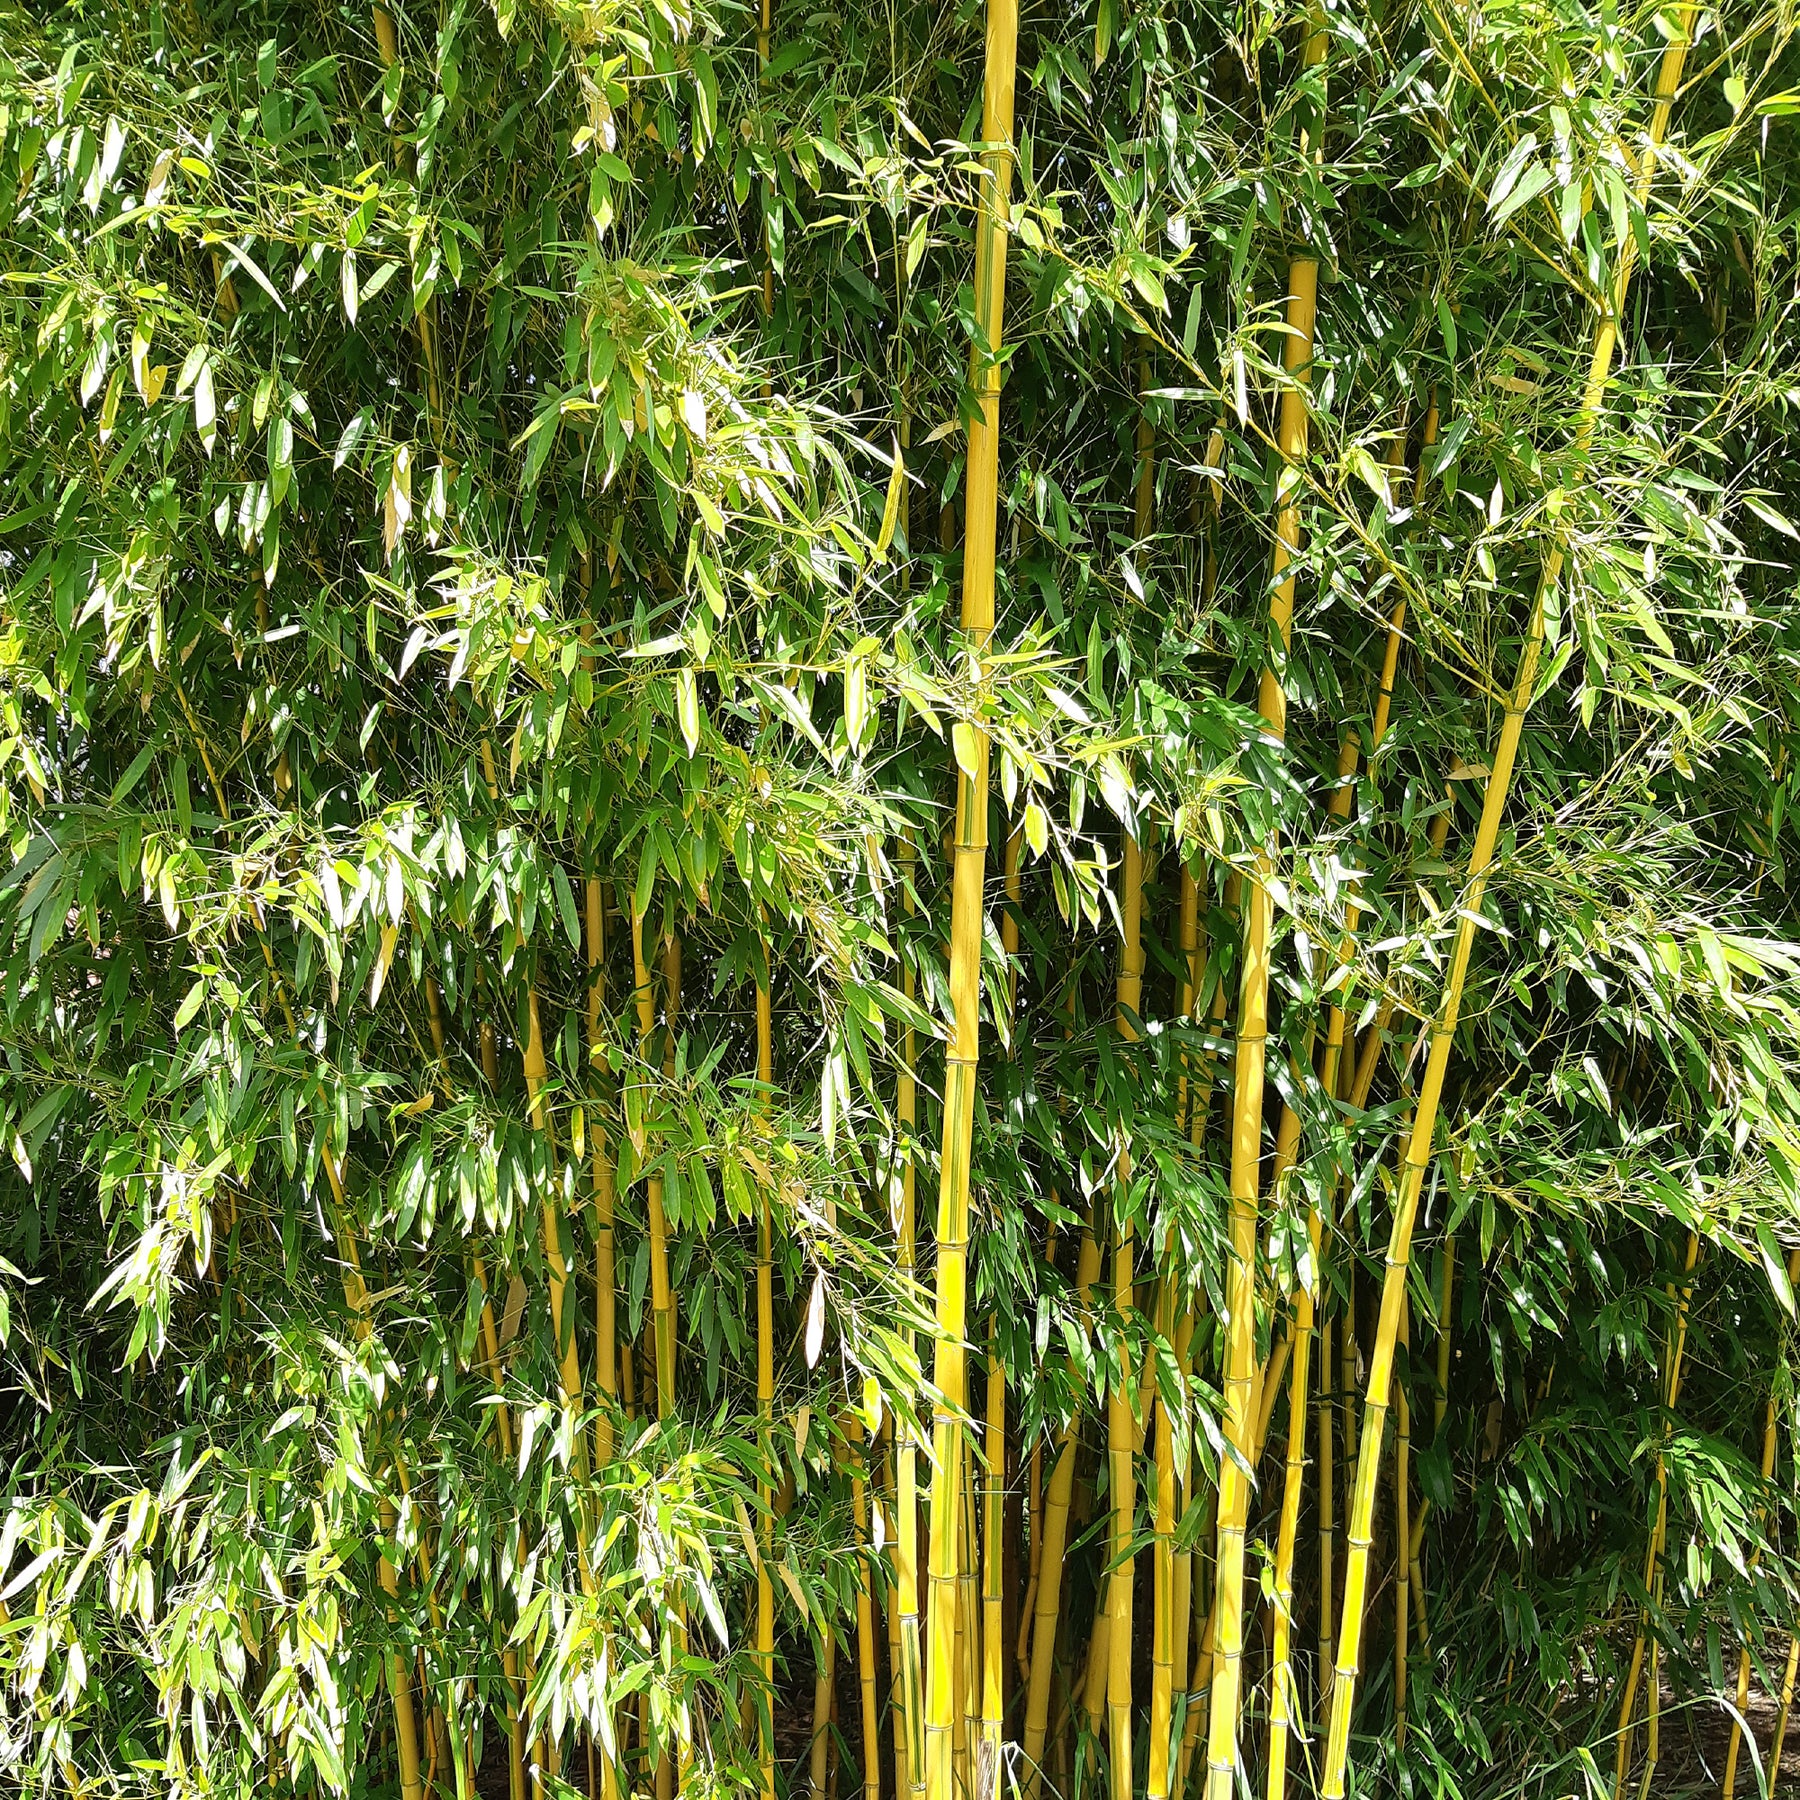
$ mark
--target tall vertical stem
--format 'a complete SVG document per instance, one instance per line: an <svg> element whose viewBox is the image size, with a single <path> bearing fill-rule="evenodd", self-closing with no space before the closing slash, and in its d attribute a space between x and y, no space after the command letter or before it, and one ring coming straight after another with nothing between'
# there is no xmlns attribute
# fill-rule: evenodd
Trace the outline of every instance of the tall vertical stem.
<svg viewBox="0 0 1800 1800"><path fill-rule="evenodd" d="M1444 991L1429 1033L1429 1050L1390 1237L1377 1337L1367 1378L1362 1440L1356 1473L1334 1695L1322 1782L1323 1800L1343 1800L1357 1674L1368 1554L1380 1446L1416 1211L1431 1158L1436 1125L1480 907L1506 804L1525 717L1534 697L1538 662L1544 639L1546 597L1559 583L1565 554L1558 544L1546 556L1484 795ZM1619 249L1614 283L1597 324L1588 374L1577 418L1574 449L1577 468L1585 462L1604 400L1636 254L1636 235L1628 235ZM1640 155L1637 186L1640 204L1648 204L1658 148L1663 140L1691 38L1697 0L1685 0L1678 13L1678 35L1669 42L1659 64L1649 138Z"/></svg>
<svg viewBox="0 0 1800 1800"><path fill-rule="evenodd" d="M853 1461L851 1470L853 1519L860 1554L857 1599L858 1665L861 1723L861 1760L865 1800L880 1800L880 1725L876 1694L876 1632L872 1597L868 1499L863 1450L865 1439L862 1419L852 1407L848 1417L848 1439Z"/></svg>
<svg viewBox="0 0 1800 1800"><path fill-rule="evenodd" d="M773 1730L774 1682L774 1590L769 1564L773 1554L774 1493L770 1476L773 1464L774 1340L772 1268L772 1217L769 1190L764 1183L758 1196L756 1284L757 1294L758 1521L760 1541L757 1580L756 1651L762 1690L758 1698L759 1763L761 1800L775 1800L775 1756ZM767 973L760 974L756 986L757 1077L761 1090L759 1106L766 1127L772 1100L772 1005Z"/></svg>
<svg viewBox="0 0 1800 1800"><path fill-rule="evenodd" d="M674 1402L674 1323L662 1174L656 1171L646 1180L657 1409L659 1419L671 1416ZM653 1056L655 1033L655 996L653 980L644 949L644 915L634 909L632 919L632 944L634 964L634 996L637 1009L640 1053L647 1064Z"/></svg>
<svg viewBox="0 0 1800 1800"><path fill-rule="evenodd" d="M1004 1366L1000 1358L997 1320L990 1319L988 1331L982 1539L982 1689L980 1735L974 1783L975 1800L998 1800L1003 1780L1002 1743L1005 1704L1004 1681L1006 1644L1003 1617L1003 1586L1006 1479L1006 1386Z"/></svg>
<svg viewBox="0 0 1800 1800"><path fill-rule="evenodd" d="M1043 1513L1044 1541L1034 1615L1023 1746L1022 1800L1041 1800L1043 1773L1041 1766L1047 1734L1068 1527L1076 1463L1079 1410L1062 1435L1047 1487ZM1092 1223L1083 1233L1078 1257L1077 1300L1078 1314L1085 1320L1092 1288L1100 1273L1101 1253ZM1079 1370L1070 1362L1079 1393Z"/></svg>
<svg viewBox="0 0 1800 1800"><path fill-rule="evenodd" d="M1741 1649L1735 1688L1736 1711L1731 1724L1722 1790L1724 1800L1733 1800L1741 1734L1739 1716L1743 1715L1748 1704L1751 1663L1750 1647L1747 1642ZM1767 1404L1761 1454L1761 1478L1766 1485L1773 1477L1778 1445L1778 1416L1775 1396L1772 1391ZM1789 1254L1787 1274L1790 1289L1800 1278L1800 1245ZM1754 1572L1760 1552L1752 1556L1750 1567Z"/></svg>
<svg viewBox="0 0 1800 1800"><path fill-rule="evenodd" d="M1135 1510L1135 1373L1123 1339L1108 1402L1108 1447L1111 1518L1106 1606L1108 1617L1106 1700L1111 1792L1115 1800L1130 1800L1132 1779L1132 1717L1131 1666L1134 1571L1131 1553ZM1117 983L1117 1030L1122 1041L1135 1041L1142 995L1143 958L1141 928L1143 875L1141 848L1135 836L1127 834L1123 849L1121 911L1123 934ZM1114 1302L1121 1330L1125 1330L1133 1304L1134 1225L1130 1213L1131 1154L1123 1128L1115 1151L1118 1204L1113 1260Z"/></svg>
<svg viewBox="0 0 1800 1800"><path fill-rule="evenodd" d="M945 1403L934 1421L934 1457L930 1511L930 1645L926 1701L926 1785L928 1800L953 1800L958 1519L961 1483L961 1416L966 1410L966 1274L973 1119L979 1055L980 985L987 836L989 742L979 725L956 726L958 765L950 954L951 1027L946 1063L937 1244L935 1384ZM994 622L1000 387L1008 202L1013 162L1012 136L1017 24L1017 0L989 0L985 51L983 172L976 230L975 306L977 333L970 373L980 407L969 428L966 474L966 523L961 624L981 678Z"/></svg>
<svg viewBox="0 0 1800 1800"><path fill-rule="evenodd" d="M1245 1536L1252 1478L1248 1462L1254 1418L1256 1272L1266 1056L1274 842L1260 846L1246 898L1234 1080L1225 1396L1228 1454L1221 1458L1213 1668L1208 1743L1208 1800L1231 1800L1235 1778L1243 1654ZM1259 703L1266 736L1279 741L1285 735L1286 703L1283 683L1295 594L1292 566L1300 538L1299 465L1306 452L1308 416L1306 388L1310 378L1318 275L1317 259L1303 253L1290 261L1285 364L1290 379L1283 395L1278 437L1281 468L1269 618L1269 660L1263 671ZM1312 69L1324 59L1326 40L1322 20L1315 14L1308 29L1302 67Z"/></svg>

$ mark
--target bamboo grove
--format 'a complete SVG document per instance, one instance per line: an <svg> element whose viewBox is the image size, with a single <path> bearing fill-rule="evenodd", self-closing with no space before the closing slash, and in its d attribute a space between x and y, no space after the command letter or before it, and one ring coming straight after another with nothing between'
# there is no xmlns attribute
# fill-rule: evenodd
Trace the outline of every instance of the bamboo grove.
<svg viewBox="0 0 1800 1800"><path fill-rule="evenodd" d="M775 0L49 0L0 7L0 654L0 1787L23 1795L1016 1800L1767 1793L1779 1788L1800 1656L1800 944L1787 877L1800 703L1797 16L1786 5L1092 0L792 9Z"/></svg>

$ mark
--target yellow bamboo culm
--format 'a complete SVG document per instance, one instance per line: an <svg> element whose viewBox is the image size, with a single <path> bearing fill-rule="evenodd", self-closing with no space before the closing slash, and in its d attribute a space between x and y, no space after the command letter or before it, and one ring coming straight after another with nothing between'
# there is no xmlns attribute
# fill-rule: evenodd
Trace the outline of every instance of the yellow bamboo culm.
<svg viewBox="0 0 1800 1800"><path fill-rule="evenodd" d="M602 1467L611 1460L614 1448L613 1404L618 1395L615 1243L614 1236L615 1188L611 1146L598 1107L585 1124L591 1143L595 1243L596 1325L596 1386L602 1404L595 1425L595 1466ZM596 878L588 878L585 891L587 960L590 977L587 999L587 1038L591 1063L604 1070L606 1061L601 1025L604 996L605 928L602 883Z"/></svg>
<svg viewBox="0 0 1800 1800"><path fill-rule="evenodd" d="M876 1637L872 1593L872 1550L870 1546L868 1501L862 1452L865 1439L863 1420L852 1407L847 1419L847 1436L852 1457L851 1471L853 1520L860 1552L857 1603L858 1659L861 1720L863 1792L866 1800L879 1800L881 1790L879 1717L876 1694Z"/></svg>
<svg viewBox="0 0 1800 1800"><path fill-rule="evenodd" d="M831 1741L832 1696L835 1684L835 1635L830 1625L825 1625L815 1667L813 1729L810 1741L808 1790L812 1800L827 1800L827 1780Z"/></svg>
<svg viewBox="0 0 1800 1800"><path fill-rule="evenodd" d="M1724 1800L1734 1800L1741 1734L1739 1720L1748 1705L1751 1664L1750 1648L1747 1642L1741 1649L1735 1688L1736 1713L1731 1723L1722 1789ZM1772 1392L1767 1405L1761 1455L1761 1478L1766 1485L1773 1477L1778 1445L1778 1415L1775 1397ZM1800 1281L1800 1246L1788 1255L1787 1277L1790 1288ZM1770 1767L1770 1787L1779 1768L1778 1758ZM1750 1568L1754 1572L1760 1553L1752 1557Z"/></svg>
<svg viewBox="0 0 1800 1800"><path fill-rule="evenodd" d="M1785 1742L1797 1677L1800 1673L1800 1633L1791 1637L1781 1690L1776 1723L1768 1766L1768 1800L1772 1800L1782 1765Z"/></svg>
<svg viewBox="0 0 1800 1800"><path fill-rule="evenodd" d="M1043 1550L1034 1613L1023 1741L1022 1800L1042 1800L1044 1746L1047 1737L1064 1566L1077 1451L1076 1419L1063 1432L1047 1487L1043 1511ZM1085 1321L1093 1286L1100 1274L1101 1251L1091 1222L1080 1243L1077 1276L1077 1315ZM1079 1378L1079 1371L1071 1361L1071 1374Z"/></svg>
<svg viewBox="0 0 1800 1800"><path fill-rule="evenodd" d="M919 1605L917 1446L913 1433L896 1421L900 1433L896 1477L895 1578L900 1650L895 1679L898 1712L895 1733L895 1795L923 1796L925 1786L924 1703ZM915 1075L916 1037L910 1022L903 1028L901 1065L897 1080L897 1114L900 1138L899 1215L896 1221L900 1270L910 1283L916 1270L916 1171L911 1143L918 1115ZM902 906L909 915L914 911L913 880L917 860L909 831L902 836L900 855ZM917 975L911 960L902 960L902 990L908 1001L916 997Z"/></svg>
<svg viewBox="0 0 1800 1800"><path fill-rule="evenodd" d="M1230 1165L1231 1245L1227 1284L1225 1423L1228 1452L1220 1461L1211 1684L1207 1757L1207 1800L1231 1800L1235 1790L1244 1638L1245 1537L1252 1479L1248 1465L1254 1422L1256 1272L1268 1013L1269 965L1275 844L1258 847L1254 875L1246 885L1236 1044ZM1269 623L1269 663L1264 667L1258 704L1267 737L1280 741L1285 735L1286 699L1282 681L1296 593L1292 567L1300 536L1300 464L1307 450L1308 400L1319 265L1312 255L1298 255L1290 262L1284 363L1287 373L1278 432L1280 471ZM1302 68L1316 68L1325 57L1326 37L1321 16L1310 18Z"/></svg>
<svg viewBox="0 0 1800 1800"><path fill-rule="evenodd" d="M772 1576L774 1496L769 1476L773 1458L774 1344L772 1265L772 1220L770 1196L765 1183L759 1192L757 1234L757 1351L759 1552L757 1574L756 1654L763 1692L758 1696L759 1770L761 1800L776 1800L773 1727L774 1683L774 1593ZM757 1072L762 1092L760 1109L766 1126L772 1100L773 1069L771 997L767 977L758 979L756 993Z"/></svg>
<svg viewBox="0 0 1800 1800"><path fill-rule="evenodd" d="M998 1348L997 1321L990 1318L988 1334L985 1436L985 1483L982 1490L981 1710L974 1782L976 1800L997 1800L1003 1776L1002 1755L1006 1698L1004 1612L1004 1564L1006 1487L1005 1376ZM1019 981L1018 956L1022 879L1023 823L1015 824L1007 836L1003 864L1006 904L1001 921L1001 944L1007 960L1005 1016L1009 1033L1016 1013Z"/></svg>
<svg viewBox="0 0 1800 1800"><path fill-rule="evenodd" d="M956 1647L959 1708L955 1746L956 1776L959 1793L975 1794L975 1764L979 1745L981 1709L981 1641L983 1620L980 1603L980 1509L977 1484L978 1457L973 1444L964 1439L961 1448L962 1502L959 1518L959 1543L958 1610Z"/></svg>
<svg viewBox="0 0 1800 1800"><path fill-rule="evenodd" d="M403 1800L424 1800L417 1723L405 1654L392 1648L386 1657L388 1682L395 1715L396 1742ZM366 1338L372 1330L369 1294L361 1273L355 1243L343 1221L347 1218L346 1196L339 1164L328 1142L320 1140L320 1158L332 1194L344 1292L359 1337ZM378 1555L378 1580L389 1601L398 1596L398 1575L384 1548ZM391 1538L395 1522L394 1510L384 1496L381 1503L383 1538Z"/></svg>
<svg viewBox="0 0 1800 1800"><path fill-rule="evenodd" d="M646 1180L657 1412L659 1420L670 1417L674 1404L674 1324L662 1175L657 1171ZM637 1010L640 1053L648 1061L655 1039L655 996L653 982L644 949L644 915L634 909L631 922L634 966L634 996ZM674 1019L670 1019L670 1036L672 1041ZM643 1153L644 1145L633 1146Z"/></svg>
<svg viewBox="0 0 1800 1800"><path fill-rule="evenodd" d="M585 1122L591 1141L595 1247L596 1392L599 1403L594 1429L594 1464L601 1471L612 1461L614 1449L614 1410L617 1400L616 1278L614 1232L615 1194L611 1148L599 1106ZM603 1071L607 1064L600 1021L604 1004L605 912L601 881L590 876L585 883L586 947L589 982L587 997L587 1039L591 1064ZM617 1800L619 1789L616 1762L599 1748L599 1800Z"/></svg>
<svg viewBox="0 0 1800 1800"><path fill-rule="evenodd" d="M1134 1533L1136 1420L1133 1406L1134 1374L1121 1349L1120 1362L1108 1399L1108 1453L1111 1508L1105 1690L1112 1800L1130 1800L1132 1773L1132 1718L1131 1663L1134 1572L1130 1549ZM1141 848L1134 836L1126 835L1123 849L1121 910L1123 937L1117 986L1117 1027L1122 1040L1135 1040L1141 1000L1143 961L1141 918L1143 880ZM1113 1253L1113 1295L1121 1326L1133 1305L1134 1230L1129 1215L1119 1217ZM1116 1150L1117 1180L1122 1203L1128 1194L1131 1170L1129 1143L1122 1138Z"/></svg>
<svg viewBox="0 0 1800 1800"><path fill-rule="evenodd" d="M579 1413L584 1398L572 1307L568 1306L569 1266L561 1243L561 1227L553 1182L546 1182L542 1203L541 1227L548 1271L553 1335L556 1343L561 1394L565 1406ZM531 1120L554 1158L553 1137L544 1092L548 1079L536 988L534 983L527 988L527 1038L523 1055ZM578 1463L586 1465L585 1439L576 1437Z"/></svg>
<svg viewBox="0 0 1800 1800"><path fill-rule="evenodd" d="M1186 1647L1177 1634L1178 1612L1176 1561L1174 1550L1175 1494L1174 1420L1159 1399L1154 1402L1155 1421L1152 1655L1152 1680L1146 1792L1150 1800L1169 1800L1172 1761L1173 1697L1177 1662ZM1160 1284L1156 1324L1158 1336L1175 1341L1176 1284L1167 1278Z"/></svg>
<svg viewBox="0 0 1800 1800"><path fill-rule="evenodd" d="M933 1421L934 1453L929 1516L930 1642L926 1676L925 1786L928 1800L955 1800L956 1647L959 1519L963 1481L961 1416L966 1410L966 1281L971 1149L979 1054L981 957L984 930L989 744L986 733L971 721L954 727L958 765L949 972L952 1013L946 1059L937 1237L935 1385L945 1404ZM1017 0L988 0L982 138L985 146L976 229L975 306L977 341L971 357L971 383L980 402L968 434L961 624L979 679L986 680L985 656L993 628L998 485L999 412L1008 204L1013 168L1013 121L1017 31Z"/></svg>
<svg viewBox="0 0 1800 1800"><path fill-rule="evenodd" d="M1396 1749L1404 1747L1407 1723L1407 1662L1410 1592L1410 1405L1404 1381L1396 1391L1396 1441L1394 1479L1395 1505L1395 1631L1394 1678ZM1399 1328L1401 1349L1408 1348L1410 1336L1408 1310L1403 1304Z"/></svg>
<svg viewBox="0 0 1800 1800"><path fill-rule="evenodd" d="M389 1686L395 1712L396 1742L403 1800L424 1800L424 1783L421 1771L417 1724L405 1652L391 1647L387 1655ZM398 1597L398 1574L384 1547L378 1562L378 1578L384 1594L391 1603ZM391 1539L395 1528L396 1516L391 1503L383 1495L380 1511L384 1539Z"/></svg>
<svg viewBox="0 0 1800 1800"><path fill-rule="evenodd" d="M1304 1476L1306 1416L1313 1333L1317 1304L1315 1288L1302 1282L1291 1333L1289 1432L1277 1545L1271 1655L1271 1708L1266 1790L1270 1800L1282 1800L1285 1788L1289 1734L1300 1710L1291 1666L1293 1581ZM1330 1434L1327 1408L1320 1404L1321 1616L1330 1616L1332 1508ZM1326 812L1332 821L1348 818L1359 752L1355 738L1347 735L1341 745L1335 785ZM1334 1005L1329 1009L1327 1036L1321 1059L1321 1086L1327 1095L1336 1094L1347 1025L1342 1007ZM1273 1186L1277 1189L1296 1152L1300 1121L1292 1104L1283 1105ZM1324 1223L1316 1207L1308 1209L1309 1256L1315 1285L1320 1279ZM1320 1375L1322 1388L1329 1375L1329 1326L1321 1328ZM1359 915L1352 901L1346 912L1345 955Z"/></svg>
<svg viewBox="0 0 1800 1800"><path fill-rule="evenodd" d="M1006 1475L1005 1424L1006 1418L1005 1375L998 1348L997 1322L990 1320L988 1337L982 1539L982 1688L980 1734L975 1764L974 1793L977 1800L999 1800L1004 1773L1002 1751L1005 1707L1004 1562Z"/></svg>
<svg viewBox="0 0 1800 1800"><path fill-rule="evenodd" d="M1489 775L1459 911L1459 923L1441 1003L1429 1029L1429 1050L1391 1230L1378 1330L1367 1377L1362 1439L1353 1494L1335 1684L1321 1789L1324 1800L1343 1800L1381 1433L1385 1416L1414 1219L1431 1157L1437 1118L1482 898L1507 799L1525 716L1532 702L1544 632L1545 599L1560 580L1564 555L1559 545L1546 557ZM1616 275L1599 320L1576 426L1574 449L1577 465L1585 460L1602 407L1636 253L1635 235L1620 245ZM1637 184L1640 206L1648 202L1658 147L1662 143L1691 38L1697 3L1687 0L1678 11L1678 31L1661 56L1648 141L1640 153Z"/></svg>
<svg viewBox="0 0 1800 1800"><path fill-rule="evenodd" d="M1187 1793L1190 1770L1200 1742L1202 1716L1211 1692L1217 1614L1211 1602L1201 1602L1205 1618L1199 1627L1187 1688L1188 1697L1173 1791L1180 1796ZM1188 1140L1197 1150L1204 1145L1210 1117L1211 1073L1215 1058L1212 1049L1204 1051L1199 1071L1191 1078L1186 1097L1186 1120ZM1198 1008L1212 959L1206 931L1197 926L1188 962L1189 1014ZM1230 1004L1222 957L1207 1020L1215 1036L1221 1030ZM1222 896L1225 915L1235 918L1239 911L1244 880L1235 869L1226 880ZM1205 1521L1203 1536L1209 1536L1217 1516L1218 1494L1215 1488L1202 1502L1210 1501L1214 1515ZM1190 1588L1200 1585L1190 1572Z"/></svg>
<svg viewBox="0 0 1800 1800"><path fill-rule="evenodd" d="M1673 1428L1673 1412L1679 1397L1694 1269L1700 1244L1697 1232L1688 1232L1682 1282L1679 1293L1671 1283L1667 1291L1675 1308L1665 1349L1661 1399L1665 1416L1653 1470L1658 1502L1646 1552L1644 1584L1648 1597L1641 1613L1618 1719L1614 1800L1621 1800L1630 1761L1636 1696L1648 1643L1647 1722L1646 1760L1640 1793L1647 1796L1658 1758L1660 1731L1659 1657L1660 1641L1649 1637L1652 1613L1660 1609L1664 1575L1663 1552L1666 1544L1668 1496L1665 1448Z"/></svg>

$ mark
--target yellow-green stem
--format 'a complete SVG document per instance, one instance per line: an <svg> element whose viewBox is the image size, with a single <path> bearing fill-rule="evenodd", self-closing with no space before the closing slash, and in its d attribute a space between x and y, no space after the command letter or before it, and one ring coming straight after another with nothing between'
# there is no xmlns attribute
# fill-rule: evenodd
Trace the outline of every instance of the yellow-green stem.
<svg viewBox="0 0 1800 1800"><path fill-rule="evenodd" d="M1458 927L1442 999L1429 1030L1429 1050L1390 1237L1377 1338L1371 1358L1353 1500L1334 1693L1321 1790L1325 1800L1341 1800L1344 1793L1381 1432L1385 1416L1414 1219L1431 1157L1438 1113L1483 894L1510 788L1524 720L1534 695L1547 598L1560 581L1564 557L1559 545L1546 558L1492 763L1458 914ZM1574 440L1577 467L1585 460L1604 399L1635 256L1635 236L1622 243L1614 285L1598 323ZM1697 6L1690 0L1679 9L1679 29L1660 61L1649 141L1641 153L1638 178L1640 205L1648 200L1657 154L1679 84Z"/></svg>
<svg viewBox="0 0 1800 1800"><path fill-rule="evenodd" d="M967 721L956 726L958 762L950 952L951 1029L946 1059L937 1244L935 1384L944 1401L933 1424L934 1458L929 1519L930 1647L926 1677L926 1792L929 1800L954 1800L958 1527L961 1498L963 1416L966 1411L966 1275L971 1147L979 1053L981 955L984 932L989 743L985 731ZM985 54L982 174L976 228L975 311L978 333L970 371L979 406L969 428L966 470L966 522L961 625L981 680L993 625L998 487L998 435L1008 204L1013 164L1013 111L1017 29L1017 0L988 0Z"/></svg>

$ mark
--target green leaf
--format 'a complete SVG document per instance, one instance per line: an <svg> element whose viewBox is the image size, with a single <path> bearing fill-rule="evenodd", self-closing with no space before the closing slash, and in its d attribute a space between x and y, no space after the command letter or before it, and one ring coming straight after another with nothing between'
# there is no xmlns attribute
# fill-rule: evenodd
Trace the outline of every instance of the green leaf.
<svg viewBox="0 0 1800 1800"><path fill-rule="evenodd" d="M199 1011L207 992L207 981L203 976L191 985L176 1011L173 1022L173 1030L179 1034Z"/></svg>

